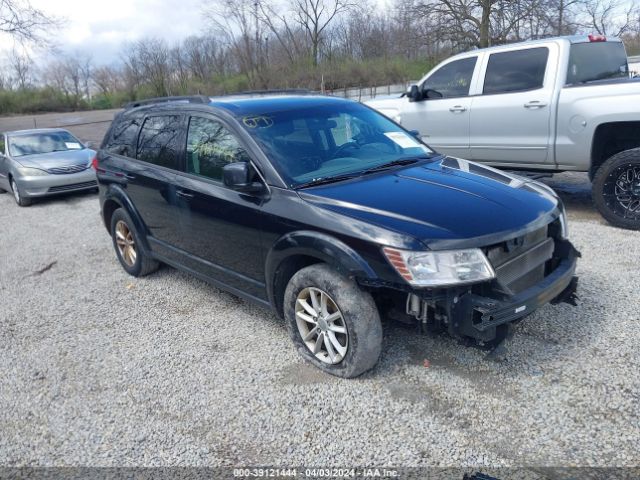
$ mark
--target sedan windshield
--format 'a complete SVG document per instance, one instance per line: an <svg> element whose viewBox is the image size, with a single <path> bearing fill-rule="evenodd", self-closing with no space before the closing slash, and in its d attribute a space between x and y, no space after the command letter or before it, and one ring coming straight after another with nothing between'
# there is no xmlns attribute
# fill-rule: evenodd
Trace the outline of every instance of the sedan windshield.
<svg viewBox="0 0 640 480"><path fill-rule="evenodd" d="M332 179L340 180L394 166L404 165L426 158L434 153L416 138L382 115L357 103L332 103L324 105L248 116L241 119L243 126L261 145L287 183L293 187L327 182Z"/></svg>
<svg viewBox="0 0 640 480"><path fill-rule="evenodd" d="M16 157L39 154L44 154L58 151L79 150L84 148L80 141L68 132L64 131L58 131L54 132L38 133L9 136L8 141L10 155Z"/></svg>

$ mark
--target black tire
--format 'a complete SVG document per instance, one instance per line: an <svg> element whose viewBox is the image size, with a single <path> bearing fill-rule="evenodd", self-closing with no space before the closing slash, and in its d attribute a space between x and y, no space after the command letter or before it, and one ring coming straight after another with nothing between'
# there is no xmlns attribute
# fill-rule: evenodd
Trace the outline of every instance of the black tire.
<svg viewBox="0 0 640 480"><path fill-rule="evenodd" d="M315 264L300 270L289 280L284 297L284 313L289 333L299 354L308 361L323 371L336 376L347 378L357 377L375 366L380 356L382 345L382 328L379 313L374 301L370 294L360 289L355 282L337 272L327 264ZM295 309L298 295L309 287L317 288L327 293L340 311L348 333L347 351L339 363L331 364L323 362L314 355L304 342L297 326Z"/></svg>
<svg viewBox="0 0 640 480"><path fill-rule="evenodd" d="M30 206L32 203L32 199L23 196L17 184L12 177L10 184L12 189L13 197L17 205L24 207Z"/></svg>
<svg viewBox="0 0 640 480"><path fill-rule="evenodd" d="M608 222L617 227L636 230L640 229L640 147L621 152L607 159L597 170L593 180L592 189L592 198L597 209ZM624 194L620 185L629 187L629 195ZM631 175L629 182L623 181L619 183L624 175Z"/></svg>
<svg viewBox="0 0 640 480"><path fill-rule="evenodd" d="M139 277L147 275L155 271L159 268L159 262L148 255L144 249L141 242L141 237L136 228L131 218L123 208L119 208L114 211L111 219L110 232L111 230L112 241L117 258L125 271L135 277ZM133 239L136 254L135 261L129 262L124 258L121 252L116 239L116 227L120 221L125 224Z"/></svg>

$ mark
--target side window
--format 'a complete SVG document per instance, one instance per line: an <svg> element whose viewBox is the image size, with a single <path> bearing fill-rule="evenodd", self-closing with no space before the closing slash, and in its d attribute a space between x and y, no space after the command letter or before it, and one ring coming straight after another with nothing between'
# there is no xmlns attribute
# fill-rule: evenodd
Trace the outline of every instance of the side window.
<svg viewBox="0 0 640 480"><path fill-rule="evenodd" d="M548 47L541 47L500 53L490 54L483 89L483 94L492 94L513 92L537 89L542 87L549 53Z"/></svg>
<svg viewBox="0 0 640 480"><path fill-rule="evenodd" d="M0 156L4 156L5 154L5 143L4 136L1 132L0 135Z"/></svg>
<svg viewBox="0 0 640 480"><path fill-rule="evenodd" d="M222 168L227 164L237 162L249 162L249 156L234 135L226 129L224 125L216 120L200 117L191 117L188 131L186 151L187 155L186 168L187 172L220 181L222 180Z"/></svg>
<svg viewBox="0 0 640 480"><path fill-rule="evenodd" d="M477 62L477 56L467 58L451 62L443 66L431 75L426 81L423 86L423 90L429 89L434 90L442 94L444 98L468 96L473 73Z"/></svg>
<svg viewBox="0 0 640 480"><path fill-rule="evenodd" d="M177 169L179 164L181 117L177 115L167 115L165 116L148 117L143 124L138 141L137 159L168 168Z"/></svg>
<svg viewBox="0 0 640 480"><path fill-rule="evenodd" d="M135 158L135 150L136 142L140 125L140 118L129 118L118 122L113 127L110 135L105 144L104 149L110 153Z"/></svg>

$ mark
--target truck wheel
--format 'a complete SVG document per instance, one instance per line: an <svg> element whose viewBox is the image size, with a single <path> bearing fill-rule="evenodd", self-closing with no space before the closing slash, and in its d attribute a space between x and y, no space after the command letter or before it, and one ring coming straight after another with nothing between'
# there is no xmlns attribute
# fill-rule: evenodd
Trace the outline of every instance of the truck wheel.
<svg viewBox="0 0 640 480"><path fill-rule="evenodd" d="M361 290L354 281L341 275L326 264L315 264L300 270L292 277L286 288L284 302L284 312L289 333L300 355L320 369L330 374L346 378L353 378L372 368L378 362L382 345L382 330L379 313L370 294Z"/></svg>
<svg viewBox="0 0 640 480"><path fill-rule="evenodd" d="M158 269L159 263L148 255L141 246L140 237L134 226L133 222L130 217L124 209L119 208L112 214L111 225L111 231L113 244L117 257L125 271L131 275L137 277L144 276Z"/></svg>
<svg viewBox="0 0 640 480"><path fill-rule="evenodd" d="M592 187L592 196L596 207L603 217L614 226L630 229L640 229L640 147L621 152L611 157L600 166L594 177Z"/></svg>

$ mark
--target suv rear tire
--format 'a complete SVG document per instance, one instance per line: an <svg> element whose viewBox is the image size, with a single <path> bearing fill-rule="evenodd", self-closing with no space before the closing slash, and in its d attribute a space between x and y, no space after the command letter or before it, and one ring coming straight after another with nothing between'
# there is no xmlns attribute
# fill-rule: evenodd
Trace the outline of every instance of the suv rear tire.
<svg viewBox="0 0 640 480"><path fill-rule="evenodd" d="M142 246L139 233L138 233L131 218L123 208L119 208L114 211L111 220L111 233L113 245L118 259L126 272L135 277L139 277L147 275L155 271L159 268L159 262L149 257Z"/></svg>
<svg viewBox="0 0 640 480"><path fill-rule="evenodd" d="M621 152L611 157L600 166L594 177L592 187L592 195L595 206L604 218L613 225L622 228L640 230L640 147Z"/></svg>
<svg viewBox="0 0 640 480"><path fill-rule="evenodd" d="M284 302L284 312L289 333L299 354L308 361L325 372L339 377L352 378L360 375L375 366L380 356L382 345L382 329L379 313L371 295L360 289L354 281L342 275L326 264L316 264L299 270L290 280L285 291Z"/></svg>

